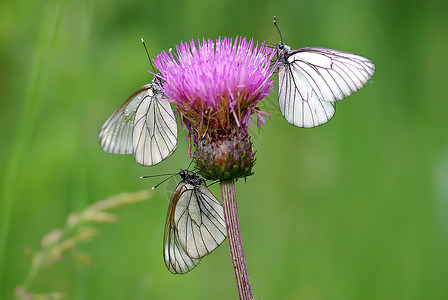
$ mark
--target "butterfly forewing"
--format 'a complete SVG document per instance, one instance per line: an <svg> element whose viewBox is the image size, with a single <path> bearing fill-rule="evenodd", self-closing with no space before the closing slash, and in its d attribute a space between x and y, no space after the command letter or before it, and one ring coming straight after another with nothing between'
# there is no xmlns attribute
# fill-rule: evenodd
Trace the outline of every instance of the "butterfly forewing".
<svg viewBox="0 0 448 300"><path fill-rule="evenodd" d="M201 258L214 250L223 242L226 237L226 229L223 211L221 204L205 185L204 180L198 180L197 175L194 180L183 179L176 188L173 194L168 211L164 236L164 255L165 263L169 270L174 273L185 273L191 270L199 263Z"/></svg>
<svg viewBox="0 0 448 300"><path fill-rule="evenodd" d="M144 98L144 94L149 90L152 84L148 84L141 87L135 92L118 108L111 115L105 122L102 127L99 134L99 141L102 148L105 152L116 154L130 154L134 153L132 143L132 137L136 112L141 103Z"/></svg>
<svg viewBox="0 0 448 300"><path fill-rule="evenodd" d="M154 82L141 87L129 97L127 101L123 104L106 120L101 129L99 135L100 144L105 152L116 154L133 154L136 161L141 164L147 166L155 165L173 153L176 148L177 142L177 124L172 110L168 101L163 98L163 94L159 86Z"/></svg>
<svg viewBox="0 0 448 300"><path fill-rule="evenodd" d="M183 249L179 244L179 241L175 235L170 235L168 240L166 241L167 245L165 245L164 252L165 261L166 265L170 272L177 274L183 274L188 272L194 268L200 261L200 259L193 258L189 257Z"/></svg>
<svg viewBox="0 0 448 300"><path fill-rule="evenodd" d="M174 192L168 209L167 218L165 226L164 239L164 257L165 263L170 272L180 274L186 273L195 267L200 262L200 258L191 258L185 251L179 240L179 231L177 230L176 223L174 219L174 212L178 202L177 202L182 193L186 191L187 187L185 183L181 182L176 188Z"/></svg>
<svg viewBox="0 0 448 300"><path fill-rule="evenodd" d="M292 50L280 42L278 47L279 59L279 103L281 112L289 123L301 127L314 127L328 122L335 113L334 102L344 99L360 89L371 79L375 71L375 66L370 60L360 55L348 52L324 48L310 47Z"/></svg>
<svg viewBox="0 0 448 300"><path fill-rule="evenodd" d="M320 99L331 102L341 100L357 91L365 85L372 77L375 71L375 66L370 60L360 55L348 52L330 49L313 47L308 47L297 50L289 59L295 68L301 71L310 83Z"/></svg>
<svg viewBox="0 0 448 300"><path fill-rule="evenodd" d="M177 140L177 124L172 110L168 101L163 99L163 93L158 89L150 89L138 109L136 113L133 135L133 144L135 161L145 166L155 165L173 153L176 148Z"/></svg>

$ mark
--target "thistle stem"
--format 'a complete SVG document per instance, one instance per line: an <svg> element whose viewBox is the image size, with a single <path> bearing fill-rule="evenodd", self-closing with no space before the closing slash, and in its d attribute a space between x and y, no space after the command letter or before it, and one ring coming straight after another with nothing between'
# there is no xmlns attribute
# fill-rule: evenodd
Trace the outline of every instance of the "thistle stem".
<svg viewBox="0 0 448 300"><path fill-rule="evenodd" d="M220 185L226 225L231 257L240 300L248 300L253 299L246 261L244 251L240 229L236 199L236 196L234 179L228 179L230 180L221 181Z"/></svg>

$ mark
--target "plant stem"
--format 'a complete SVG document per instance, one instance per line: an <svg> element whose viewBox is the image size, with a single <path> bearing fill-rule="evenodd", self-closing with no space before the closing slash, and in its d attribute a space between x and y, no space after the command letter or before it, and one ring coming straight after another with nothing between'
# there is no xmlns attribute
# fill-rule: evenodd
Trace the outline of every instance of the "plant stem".
<svg viewBox="0 0 448 300"><path fill-rule="evenodd" d="M246 261L244 251L240 229L236 199L234 179L222 181L221 180L220 185L226 225L231 257L240 300L248 300L253 299Z"/></svg>

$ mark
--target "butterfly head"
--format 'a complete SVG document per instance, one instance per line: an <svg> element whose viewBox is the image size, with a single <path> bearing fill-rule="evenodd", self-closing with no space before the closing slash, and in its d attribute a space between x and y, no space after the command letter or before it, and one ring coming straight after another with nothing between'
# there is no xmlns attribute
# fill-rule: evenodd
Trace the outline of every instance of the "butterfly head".
<svg viewBox="0 0 448 300"><path fill-rule="evenodd" d="M287 59L287 55L290 50L290 47L286 45L281 41L277 44L276 49L277 47L277 55L279 62L281 62L286 63Z"/></svg>
<svg viewBox="0 0 448 300"><path fill-rule="evenodd" d="M180 177L181 175L182 180L184 180L189 177L190 171L185 169L182 169L179 173Z"/></svg>
<svg viewBox="0 0 448 300"><path fill-rule="evenodd" d="M189 170L184 169L179 172L179 174L184 182L191 184L195 186L201 185L204 181L201 177L194 172Z"/></svg>
<svg viewBox="0 0 448 300"><path fill-rule="evenodd" d="M162 91L162 83L159 78L154 78L152 81L151 85L150 83L150 88L153 94L156 98L158 100L159 100L164 97L164 95Z"/></svg>
<svg viewBox="0 0 448 300"><path fill-rule="evenodd" d="M160 73L156 73L152 81L152 84L155 88L156 86L158 90L161 90L161 86L162 87L164 83L163 79L160 75Z"/></svg>

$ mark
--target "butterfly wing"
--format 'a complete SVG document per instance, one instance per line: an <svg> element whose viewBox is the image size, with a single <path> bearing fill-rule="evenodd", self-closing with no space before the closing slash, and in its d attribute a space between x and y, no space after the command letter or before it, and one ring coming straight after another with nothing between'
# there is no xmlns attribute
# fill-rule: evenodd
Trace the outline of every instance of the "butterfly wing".
<svg viewBox="0 0 448 300"><path fill-rule="evenodd" d="M111 115L104 123L100 130L98 139L103 150L106 152L114 154L130 154L134 153L132 142L134 123L136 112L144 98L144 96L151 87L151 83L141 87L135 92L118 108Z"/></svg>
<svg viewBox="0 0 448 300"><path fill-rule="evenodd" d="M279 63L279 103L281 112L288 122L296 126L310 128L326 123L333 117L335 111L334 102L344 99L360 89L371 79L375 71L375 67L372 61L360 55L348 52L316 47L308 47L287 52L283 63Z"/></svg>
<svg viewBox="0 0 448 300"><path fill-rule="evenodd" d="M191 258L186 252L180 242L179 237L179 232L177 228L174 216L177 205L180 198L186 191L191 190L194 186L183 181L179 183L174 192L169 205L165 227L164 236L164 257L165 263L169 271L176 274L183 274L188 272L194 268L200 262L200 258Z"/></svg>
<svg viewBox="0 0 448 300"><path fill-rule="evenodd" d="M164 258L167 268L173 273L178 273L182 274L191 270L199 263L201 258L214 250L223 242L226 237L226 230L222 206L204 184L195 185L182 181L176 188L170 203L167 218L164 237Z"/></svg>
<svg viewBox="0 0 448 300"><path fill-rule="evenodd" d="M177 233L174 229L170 229L169 233L165 242L164 251L164 255L165 263L168 269L171 273L178 274L184 274L188 272L194 268L198 265L201 259L191 258L185 251L180 244Z"/></svg>
<svg viewBox="0 0 448 300"><path fill-rule="evenodd" d="M318 98L317 95L308 81L303 74L297 71L290 65L284 65L279 68L279 89L278 94L280 111L287 121L295 126L309 128L318 126L327 122L332 118L335 112L334 104Z"/></svg>
<svg viewBox="0 0 448 300"><path fill-rule="evenodd" d="M147 90L141 103L137 110L135 118L133 133L133 141L134 157L137 162L142 165L147 166L155 165L173 153L176 148L177 142L177 124L169 102L163 99L163 94L158 86L153 84L152 88Z"/></svg>
<svg viewBox="0 0 448 300"><path fill-rule="evenodd" d="M226 227L224 217L223 209L220 203L204 184L200 184L192 189L184 192L180 198L175 210L174 217L179 235L179 239L189 257L200 258L208 254L218 247L223 242L226 237Z"/></svg>

